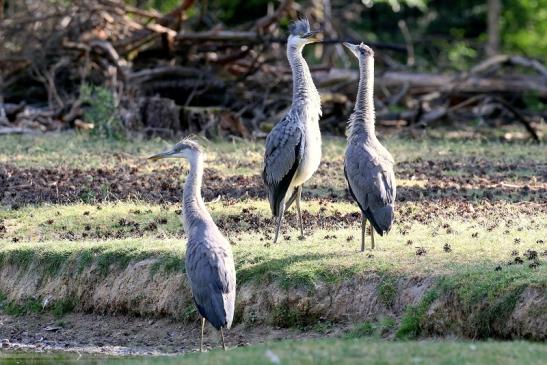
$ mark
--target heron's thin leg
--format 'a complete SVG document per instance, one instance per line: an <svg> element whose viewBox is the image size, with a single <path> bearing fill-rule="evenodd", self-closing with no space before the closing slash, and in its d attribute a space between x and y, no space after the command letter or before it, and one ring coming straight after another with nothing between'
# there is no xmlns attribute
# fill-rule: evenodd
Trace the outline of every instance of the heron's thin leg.
<svg viewBox="0 0 547 365"><path fill-rule="evenodd" d="M275 244L277 241L279 234L283 217L285 205L284 202L282 202L280 208L279 213L276 230L275 237L273 243Z"/></svg>
<svg viewBox="0 0 547 365"><path fill-rule="evenodd" d="M221 334L222 342L223 350L226 351L225 341L223 333L223 331L222 326L220 330Z"/></svg>
<svg viewBox="0 0 547 365"><path fill-rule="evenodd" d="M302 239L304 237L303 224L301 211L300 204L302 188L302 186L299 186L297 189L296 202L297 211L298 215L300 230L301 235Z"/></svg>
<svg viewBox="0 0 547 365"><path fill-rule="evenodd" d="M361 252L364 252L365 250L365 242L366 224L366 219L363 215L362 220L362 224L361 241Z"/></svg>
<svg viewBox="0 0 547 365"><path fill-rule="evenodd" d="M206 318L202 317L201 335L200 350L200 352L203 352L203 343L204 331L205 323L205 319Z"/></svg>
<svg viewBox="0 0 547 365"><path fill-rule="evenodd" d="M370 227L371 233L371 248L373 249L375 248L374 233L374 228L371 224L371 229Z"/></svg>

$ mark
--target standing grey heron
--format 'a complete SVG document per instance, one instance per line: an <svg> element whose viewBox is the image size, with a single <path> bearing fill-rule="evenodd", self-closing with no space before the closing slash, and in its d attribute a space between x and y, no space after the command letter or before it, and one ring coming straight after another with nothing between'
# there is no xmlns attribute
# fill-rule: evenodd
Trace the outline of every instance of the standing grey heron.
<svg viewBox="0 0 547 365"><path fill-rule="evenodd" d="M374 53L372 49L364 44L354 45L347 43L343 43L359 60L360 79L354 111L349 118L347 136L348 141L345 155L344 170L350 193L361 209L362 215L361 252L365 249L366 220L372 224L371 233L372 249L374 249L374 230L382 236L389 231L393 223L396 188L393 166L395 161L392 156L378 140L375 134L375 115L373 98L374 84Z"/></svg>
<svg viewBox="0 0 547 365"><path fill-rule="evenodd" d="M290 33L287 44L287 57L292 70L293 84L292 106L285 117L275 126L267 137L264 158L264 167L262 176L269 192L268 196L272 213L276 221L276 229L274 243L277 242L284 212L295 200L297 209L301 236L303 236L303 225L300 204L302 186L313 174L318 168L321 157L321 136L318 122L321 115L320 97L312 79L309 68L302 54L304 46L318 41L317 36L318 31L311 31L308 20L301 19L292 23L289 28Z"/></svg>
<svg viewBox="0 0 547 365"><path fill-rule="evenodd" d="M183 222L188 238L185 263L186 271L191 288L194 302L202 318L200 351L203 351L203 339L205 319L221 332L223 349L226 349L224 339L223 328L230 328L233 320L235 303L236 287L236 276L233 258L229 243L219 230L206 208L201 195L201 188L204 165L204 154L200 145L190 139L184 139L178 143L170 150L149 157L152 161L164 158L185 158L190 164L190 169L183 190L183 207L182 214Z"/></svg>

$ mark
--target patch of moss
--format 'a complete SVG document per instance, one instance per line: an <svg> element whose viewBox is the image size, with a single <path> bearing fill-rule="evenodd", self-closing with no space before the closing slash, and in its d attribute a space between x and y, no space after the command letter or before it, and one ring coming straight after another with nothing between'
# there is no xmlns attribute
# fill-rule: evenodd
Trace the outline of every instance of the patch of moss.
<svg viewBox="0 0 547 365"><path fill-rule="evenodd" d="M470 319L473 324L474 331L471 335L477 338L486 338L491 336L495 325L503 326L513 311L524 289L531 284L530 279L531 273L528 267L514 267L500 272L485 272L481 271L461 273L452 277L445 277L440 280L439 287L444 293L454 293L459 304L466 313L471 313Z"/></svg>
<svg viewBox="0 0 547 365"><path fill-rule="evenodd" d="M395 278L390 276L383 279L381 283L378 288L379 297L383 304L388 307L392 307L397 293L396 280Z"/></svg>
<svg viewBox="0 0 547 365"><path fill-rule="evenodd" d="M74 312L73 311L77 304L77 300L74 298L70 297L65 299L59 300L54 302L51 308L51 311L55 316L60 317L68 313Z"/></svg>
<svg viewBox="0 0 547 365"><path fill-rule="evenodd" d="M346 336L348 338L355 338L368 337L373 335L375 331L375 327L373 323L367 321L356 325L353 328Z"/></svg>
<svg viewBox="0 0 547 365"><path fill-rule="evenodd" d="M36 254L36 250L32 248L21 248L13 250L4 253L2 261L6 264L11 265L16 265L19 267L25 268L29 267L33 260Z"/></svg>
<svg viewBox="0 0 547 365"><path fill-rule="evenodd" d="M168 256L163 256L157 259L150 267L150 274L153 278L159 271L161 271L166 274L170 274L178 271L181 272L185 272L185 268L184 261L182 258L176 256L166 255Z"/></svg>
<svg viewBox="0 0 547 365"><path fill-rule="evenodd" d="M185 272L185 268L184 261L182 258L174 256L164 256L164 257L162 261L162 267L165 273L171 273L179 271Z"/></svg>
<svg viewBox="0 0 547 365"><path fill-rule="evenodd" d="M123 269L127 267L132 260L137 260L140 256L133 251L137 250L130 248L123 248L123 249L104 251L97 255L96 260L98 269L100 273L104 276L106 276L110 270L111 266L114 266L119 269Z"/></svg>
<svg viewBox="0 0 547 365"><path fill-rule="evenodd" d="M427 311L431 305L439 296L439 291L435 288L426 292L419 304L407 306L399 327L396 333L396 338L403 339L415 338L419 336L422 330L422 324L425 318Z"/></svg>
<svg viewBox="0 0 547 365"><path fill-rule="evenodd" d="M10 302L3 306L3 310L6 314L14 316L21 316L30 313L39 313L43 312L43 307L38 299L29 299L20 304L15 302Z"/></svg>
<svg viewBox="0 0 547 365"><path fill-rule="evenodd" d="M0 292L0 309L1 311L4 305L7 300L7 295L1 291Z"/></svg>
<svg viewBox="0 0 547 365"><path fill-rule="evenodd" d="M388 317L376 322L366 322L360 323L356 325L346 334L346 338L357 338L374 336L379 338L384 336L389 333L395 328L396 324L395 319Z"/></svg>
<svg viewBox="0 0 547 365"><path fill-rule="evenodd" d="M93 260L93 253L87 250L81 252L78 256L77 261L77 270L78 274L81 274L84 270L84 269L88 267L92 264Z"/></svg>
<svg viewBox="0 0 547 365"><path fill-rule="evenodd" d="M181 321L186 323L194 321L198 319L199 315L198 311L195 305L193 304L194 303L187 305L183 312L180 315L180 319Z"/></svg>
<svg viewBox="0 0 547 365"><path fill-rule="evenodd" d="M49 275L53 276L60 272L66 262L68 257L69 257L69 253L65 252L61 252L53 251L48 252L46 251L40 255L40 266L42 266Z"/></svg>
<svg viewBox="0 0 547 365"><path fill-rule="evenodd" d="M273 325L283 328L304 328L315 325L320 319L317 315L310 312L308 308L300 308L291 306L286 302L273 308L271 320Z"/></svg>

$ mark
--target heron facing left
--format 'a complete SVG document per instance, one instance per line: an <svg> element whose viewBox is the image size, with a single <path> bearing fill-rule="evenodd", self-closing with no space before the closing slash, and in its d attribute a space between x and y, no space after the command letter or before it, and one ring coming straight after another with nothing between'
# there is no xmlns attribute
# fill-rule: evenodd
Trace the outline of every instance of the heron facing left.
<svg viewBox="0 0 547 365"><path fill-rule="evenodd" d="M204 166L204 153L202 147L196 142L189 139L184 139L178 143L170 150L149 157L150 160L157 160L165 158L183 158L189 162L190 168L183 190L182 219L188 238L185 263L187 275L191 288L194 302L202 318L201 331L200 351L203 351L203 340L205 320L222 333L222 347L226 349L224 338L223 329L230 329L234 314L236 290L236 273L230 244L219 230L205 206L201 193L201 189Z"/></svg>

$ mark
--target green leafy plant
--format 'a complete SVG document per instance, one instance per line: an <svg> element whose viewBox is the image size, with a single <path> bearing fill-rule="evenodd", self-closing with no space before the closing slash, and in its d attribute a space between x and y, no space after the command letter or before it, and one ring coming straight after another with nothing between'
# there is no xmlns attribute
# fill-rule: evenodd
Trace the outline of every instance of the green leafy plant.
<svg viewBox="0 0 547 365"><path fill-rule="evenodd" d="M110 90L104 87L87 84L82 84L80 88L80 99L85 106L84 113L84 117L87 122L93 123L94 127L91 131L91 134L97 137L120 140L124 138L124 129L120 118L117 112L117 108L114 95Z"/></svg>

